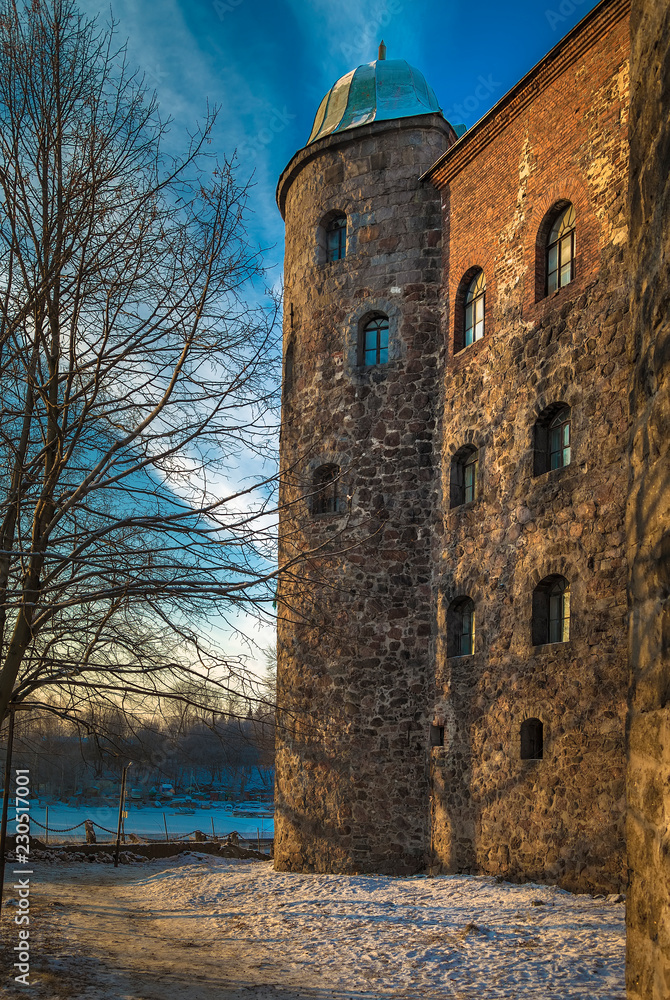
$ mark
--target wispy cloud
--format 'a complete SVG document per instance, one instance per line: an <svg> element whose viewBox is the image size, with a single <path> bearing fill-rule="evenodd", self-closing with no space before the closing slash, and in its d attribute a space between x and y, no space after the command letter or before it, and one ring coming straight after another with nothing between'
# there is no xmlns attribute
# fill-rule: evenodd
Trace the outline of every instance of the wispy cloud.
<svg viewBox="0 0 670 1000"><path fill-rule="evenodd" d="M343 0L334 5L328 0L311 0L307 4L300 0L288 0L289 4L301 18L310 39L310 46L321 89L325 91L344 73L357 66L377 58L378 45L383 38L390 47L389 58L410 58L415 52L420 32L413 27L414 14L420 19L424 4L413 0Z"/></svg>

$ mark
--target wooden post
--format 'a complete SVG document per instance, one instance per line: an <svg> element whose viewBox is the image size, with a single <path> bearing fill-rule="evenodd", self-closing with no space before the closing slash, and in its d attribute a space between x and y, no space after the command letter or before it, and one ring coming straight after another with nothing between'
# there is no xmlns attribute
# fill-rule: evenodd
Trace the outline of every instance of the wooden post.
<svg viewBox="0 0 670 1000"><path fill-rule="evenodd" d="M2 818L0 828L0 910L1 912L2 898L4 883L5 861L5 853L7 822L8 806L11 772L11 761L13 745L14 727L14 711L11 707L9 710L9 728L7 746L2 814Z"/></svg>
<svg viewBox="0 0 670 1000"><path fill-rule="evenodd" d="M123 768L119 807L117 830L116 845L114 860L114 867L118 867L119 854L120 850L121 832L122 825L126 783L126 778L128 767L132 765L129 764Z"/></svg>
<svg viewBox="0 0 670 1000"><path fill-rule="evenodd" d="M169 842L169 838L167 826L165 813L163 813L164 825L165 828L166 842Z"/></svg>
<svg viewBox="0 0 670 1000"><path fill-rule="evenodd" d="M260 832L258 827L257 829L257 837L258 851L260 854Z"/></svg>
<svg viewBox="0 0 670 1000"><path fill-rule="evenodd" d="M216 839L214 824L213 816L209 817L211 818L212 831L213 839Z"/></svg>
<svg viewBox="0 0 670 1000"><path fill-rule="evenodd" d="M47 803L46 807L45 826L45 840L47 846L49 843L49 807Z"/></svg>
<svg viewBox="0 0 670 1000"><path fill-rule="evenodd" d="M5 760L5 778L4 793L2 797L2 822L0 826L0 912L2 909L2 891L5 885L5 843L7 839L7 810L9 806L9 788L12 770L12 748L14 744L14 709L9 708L9 732L7 736L7 756Z"/></svg>

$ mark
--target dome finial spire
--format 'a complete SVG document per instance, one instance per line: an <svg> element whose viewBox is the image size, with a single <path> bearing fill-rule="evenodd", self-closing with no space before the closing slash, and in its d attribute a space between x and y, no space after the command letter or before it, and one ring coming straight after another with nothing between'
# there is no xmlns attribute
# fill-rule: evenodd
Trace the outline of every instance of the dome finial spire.
<svg viewBox="0 0 670 1000"><path fill-rule="evenodd" d="M386 60L386 52L387 50L383 38L379 46L378 55L378 60Z"/></svg>

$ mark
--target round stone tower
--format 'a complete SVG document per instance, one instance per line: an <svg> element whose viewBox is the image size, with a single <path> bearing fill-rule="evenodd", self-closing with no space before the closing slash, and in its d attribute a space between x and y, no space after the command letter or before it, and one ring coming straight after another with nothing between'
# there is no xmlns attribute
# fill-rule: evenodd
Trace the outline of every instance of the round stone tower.
<svg viewBox="0 0 670 1000"><path fill-rule="evenodd" d="M280 523L282 576L279 589L277 770L275 864L281 870L407 873L423 868L429 848L429 744L433 689L432 644L434 609L431 586L430 545L437 481L434 445L440 345L441 213L439 193L420 177L457 138L421 73L402 60L386 60L382 42L378 60L347 74L332 87L319 107L309 141L291 160L278 182L277 200L286 224L284 335L284 384L281 450L283 516Z"/></svg>

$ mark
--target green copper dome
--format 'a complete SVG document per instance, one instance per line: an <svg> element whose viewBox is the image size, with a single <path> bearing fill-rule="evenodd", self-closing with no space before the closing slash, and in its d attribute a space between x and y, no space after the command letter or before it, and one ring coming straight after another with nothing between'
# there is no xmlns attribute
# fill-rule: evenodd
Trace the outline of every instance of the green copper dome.
<svg viewBox="0 0 670 1000"><path fill-rule="evenodd" d="M308 144L331 133L340 132L373 122L439 112L441 108L432 89L427 83L422 73L404 60L388 60L384 59L385 49L382 42L379 60L365 64L350 72L337 81L323 99L317 112Z"/></svg>

